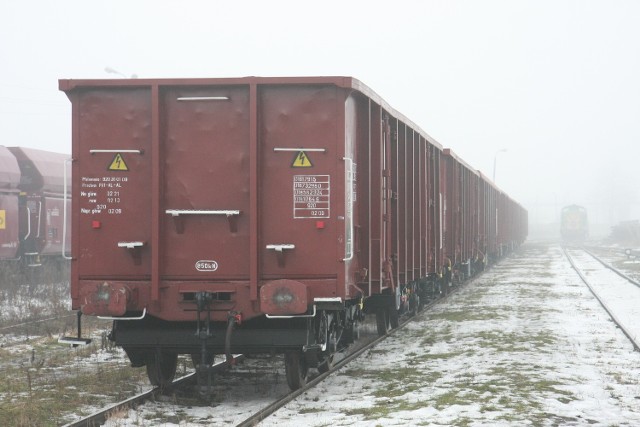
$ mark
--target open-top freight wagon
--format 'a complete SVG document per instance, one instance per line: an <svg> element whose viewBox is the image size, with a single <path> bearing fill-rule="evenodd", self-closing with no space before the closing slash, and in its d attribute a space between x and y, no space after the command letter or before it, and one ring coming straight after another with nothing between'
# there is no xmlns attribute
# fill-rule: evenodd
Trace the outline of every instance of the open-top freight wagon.
<svg viewBox="0 0 640 427"><path fill-rule="evenodd" d="M526 213L484 178L454 156L358 80L348 77L245 78L209 79L60 80L60 87L73 102L72 307L86 314L114 318L111 339L124 348L134 366L146 366L152 384L165 384L174 376L177 354L191 354L203 373L215 354L248 353L284 353L288 384L294 389L304 384L309 367L328 370L335 352L358 338L358 324L366 313L374 313L380 334L397 325L402 312L414 312L458 278L468 277L505 248L521 243L526 235ZM503 226L517 218L517 227Z"/></svg>

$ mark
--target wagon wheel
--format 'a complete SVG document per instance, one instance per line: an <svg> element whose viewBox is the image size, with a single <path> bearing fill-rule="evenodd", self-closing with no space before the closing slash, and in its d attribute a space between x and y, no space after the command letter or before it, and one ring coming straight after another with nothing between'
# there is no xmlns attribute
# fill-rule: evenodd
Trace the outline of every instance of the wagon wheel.
<svg viewBox="0 0 640 427"><path fill-rule="evenodd" d="M287 382L291 390L296 390L303 387L306 384L308 369L303 353L299 351L293 351L285 353L285 369Z"/></svg>
<svg viewBox="0 0 640 427"><path fill-rule="evenodd" d="M378 308L376 312L376 323L378 335L381 336L385 335L389 327L389 319L388 310L384 308Z"/></svg>
<svg viewBox="0 0 640 427"><path fill-rule="evenodd" d="M154 386L164 387L172 382L175 376L177 365L177 359L178 355L175 353L170 353L162 351L153 351L146 354L146 367L148 376L150 383Z"/></svg>

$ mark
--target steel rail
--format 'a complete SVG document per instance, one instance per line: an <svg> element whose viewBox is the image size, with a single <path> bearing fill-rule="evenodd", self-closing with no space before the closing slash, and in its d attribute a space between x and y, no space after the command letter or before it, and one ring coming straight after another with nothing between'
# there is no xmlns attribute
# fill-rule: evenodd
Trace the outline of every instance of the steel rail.
<svg viewBox="0 0 640 427"><path fill-rule="evenodd" d="M571 265L578 275L587 286L590 291L596 299L604 309L616 325L624 334L630 341L634 347L634 350L640 351L640 346L637 341L633 338L632 334L628 331L619 319L615 315L611 309L607 306L603 299L599 296L595 290L575 264L567 249L563 245L562 248L565 256ZM589 253L583 247L579 249Z"/></svg>
<svg viewBox="0 0 640 427"><path fill-rule="evenodd" d="M587 249L586 248L582 248L585 252L591 256L600 263L604 266L612 271L621 277L627 280L631 283L640 288L640 283L625 274L609 264L597 256Z"/></svg>
<svg viewBox="0 0 640 427"><path fill-rule="evenodd" d="M34 320L28 320L25 322L17 324L8 325L0 327L0 331L15 328L27 326L39 323L65 319L71 317L75 317L75 314L67 314L69 315L57 316Z"/></svg>
<svg viewBox="0 0 640 427"><path fill-rule="evenodd" d="M156 398L162 394L167 392L192 383L196 381L196 371L177 379L167 386L163 387L156 387L152 389L134 396L125 400L111 405L83 418L65 425L63 427L90 427L99 426L105 423L109 415L122 409L136 408L146 402ZM219 372L228 368L231 364L225 360L213 365L214 372ZM232 364L244 359L244 355L234 355Z"/></svg>

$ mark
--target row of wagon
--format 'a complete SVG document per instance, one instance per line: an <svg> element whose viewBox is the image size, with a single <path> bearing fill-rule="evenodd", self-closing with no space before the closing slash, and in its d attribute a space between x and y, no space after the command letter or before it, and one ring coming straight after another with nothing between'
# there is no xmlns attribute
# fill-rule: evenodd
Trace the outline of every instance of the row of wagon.
<svg viewBox="0 0 640 427"><path fill-rule="evenodd" d="M126 351L134 366L146 366L152 384L166 384L174 375L178 354L191 354L204 374L216 354L283 353L289 386L296 389L305 382L309 368L329 369L334 353L357 339L359 325L367 314L374 314L380 334L397 325L400 314L416 312L448 287L474 274L524 241L527 234L527 211L455 154L446 149L361 82L351 77L249 77L221 79L60 80L60 87L71 100L73 121L72 306L81 313L114 319L111 338Z"/></svg>

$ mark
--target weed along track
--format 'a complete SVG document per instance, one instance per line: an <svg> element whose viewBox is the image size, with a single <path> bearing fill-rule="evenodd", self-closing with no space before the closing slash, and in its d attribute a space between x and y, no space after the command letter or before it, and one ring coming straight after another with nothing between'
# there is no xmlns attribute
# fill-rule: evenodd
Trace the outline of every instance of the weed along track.
<svg viewBox="0 0 640 427"><path fill-rule="evenodd" d="M103 425L110 415L121 413L131 408L135 409L139 406L149 401L162 400L162 396L170 396L178 392L185 388L194 386L195 380L195 372L175 380L169 387L163 388L157 387L151 390L144 392L102 409L88 416L73 422L66 425L66 427L81 427L88 426ZM215 372L221 372L229 368L229 362L226 361L215 364L213 367ZM241 363L245 357L241 355L234 355L231 364Z"/></svg>

